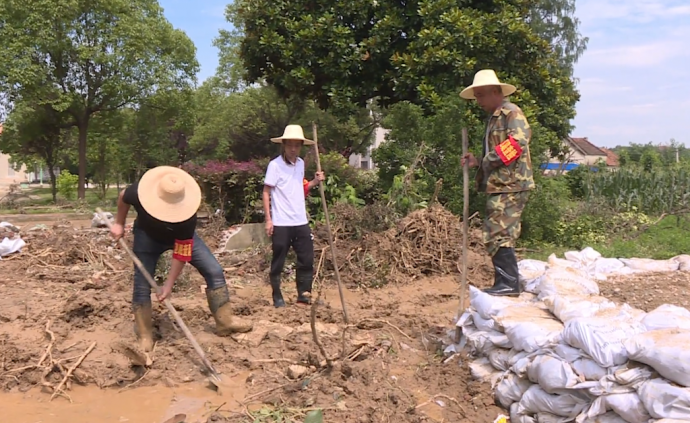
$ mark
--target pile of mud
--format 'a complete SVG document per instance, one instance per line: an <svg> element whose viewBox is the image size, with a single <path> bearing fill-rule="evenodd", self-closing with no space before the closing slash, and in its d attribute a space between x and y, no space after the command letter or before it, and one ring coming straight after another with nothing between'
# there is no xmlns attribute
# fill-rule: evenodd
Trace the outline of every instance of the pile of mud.
<svg viewBox="0 0 690 423"><path fill-rule="evenodd" d="M460 273L463 254L467 258L469 279L485 279L491 271L490 259L486 256L481 238L481 231L476 227L470 226L467 252L462 251L463 234L461 220L439 204L434 204L427 208L417 210L397 221L387 218L384 210L379 211L364 209L356 211L346 207L338 208L334 213L336 222L333 226L337 263L344 282L370 287L378 287L391 283L400 284L431 276L455 274ZM317 268L330 271L334 269L325 225L318 225L315 234L315 256L318 260ZM379 231L361 232L360 227L380 229Z"/></svg>

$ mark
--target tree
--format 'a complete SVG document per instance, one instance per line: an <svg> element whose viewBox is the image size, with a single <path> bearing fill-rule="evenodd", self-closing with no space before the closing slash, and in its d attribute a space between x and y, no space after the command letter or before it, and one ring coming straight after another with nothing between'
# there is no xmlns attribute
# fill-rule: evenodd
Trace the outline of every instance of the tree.
<svg viewBox="0 0 690 423"><path fill-rule="evenodd" d="M48 167L53 202L57 201L57 193L56 176L54 170L57 163L66 146L70 133L62 128L67 117L65 112L58 112L48 105L33 106L24 102L17 102L5 123L0 138L0 151L10 154L15 162L30 166L38 160L44 163Z"/></svg>
<svg viewBox="0 0 690 423"><path fill-rule="evenodd" d="M41 105L48 105L58 112L66 111L72 118L70 124L78 128L79 198L84 199L87 167L87 137L90 120L94 114L111 112L150 94L162 85L171 84L182 86L190 85L198 68L193 42L181 31L175 30L164 17L162 10L156 0L94 0L87 2L76 0L39 0L31 2L31 7L21 0L5 0L0 5L0 49L7 59L0 62L0 88L8 94L8 103L22 99Z"/></svg>
<svg viewBox="0 0 690 423"><path fill-rule="evenodd" d="M239 49L249 83L263 79L275 86L281 96L296 95L305 98L314 98L322 108L341 108L351 103L361 107L374 97L383 108L403 100L422 105L426 113L432 113L446 94L457 94L463 87L471 84L474 73L481 68L494 68L503 80L518 86L515 102L525 109L532 122L539 123L537 138L554 150L562 148L561 140L570 133L575 104L579 97L569 73L549 41L529 25L534 14L532 3L519 0L490 1L472 0L460 3L454 0L416 0L401 2L392 0L335 2L248 0L239 0L227 7L226 16L244 36Z"/></svg>

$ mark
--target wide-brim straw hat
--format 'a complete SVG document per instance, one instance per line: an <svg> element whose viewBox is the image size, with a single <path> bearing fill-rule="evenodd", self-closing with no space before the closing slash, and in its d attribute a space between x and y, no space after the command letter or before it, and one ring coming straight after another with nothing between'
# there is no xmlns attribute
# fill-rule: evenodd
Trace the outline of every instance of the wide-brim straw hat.
<svg viewBox="0 0 690 423"><path fill-rule="evenodd" d="M495 72L489 68L485 70L481 70L476 73L474 77L473 84L464 89L460 94L461 98L469 100L475 99L474 92L474 88L485 86L500 86L504 97L511 95L516 91L516 87L510 84L502 83L499 80Z"/></svg>
<svg viewBox="0 0 690 423"><path fill-rule="evenodd" d="M188 220L196 214L201 203L201 189L195 180L190 174L179 168L168 166L160 166L149 170L143 175L139 182L138 191L140 203L144 210L154 218L167 223L178 223Z"/></svg>
<svg viewBox="0 0 690 423"><path fill-rule="evenodd" d="M298 140L303 141L304 145L314 145L315 142L304 137L303 128L299 125L288 125L285 129L283 135L280 137L271 138L271 141L275 143L280 143L282 144L284 140Z"/></svg>

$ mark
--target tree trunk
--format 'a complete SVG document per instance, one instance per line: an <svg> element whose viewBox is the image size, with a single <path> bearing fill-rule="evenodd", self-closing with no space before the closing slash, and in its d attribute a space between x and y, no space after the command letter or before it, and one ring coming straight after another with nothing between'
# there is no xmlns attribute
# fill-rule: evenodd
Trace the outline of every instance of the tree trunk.
<svg viewBox="0 0 690 423"><path fill-rule="evenodd" d="M49 162L47 162L48 169L50 180L51 187L51 191L53 203L57 203L57 192L56 177L53 163Z"/></svg>
<svg viewBox="0 0 690 423"><path fill-rule="evenodd" d="M85 114L79 122L78 126L79 130L78 149L78 166L79 170L78 175L78 199L85 200L86 182L86 164L87 135L89 119L89 115Z"/></svg>

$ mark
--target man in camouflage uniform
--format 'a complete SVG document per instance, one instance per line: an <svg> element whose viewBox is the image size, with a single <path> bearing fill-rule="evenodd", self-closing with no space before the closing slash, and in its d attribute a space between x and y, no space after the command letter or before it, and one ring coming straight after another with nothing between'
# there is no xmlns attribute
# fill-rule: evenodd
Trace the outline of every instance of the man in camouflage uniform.
<svg viewBox="0 0 690 423"><path fill-rule="evenodd" d="M461 164L479 168L476 175L477 191L487 193L486 219L484 223L483 240L488 253L492 258L495 271L494 286L483 291L489 294L501 296L516 296L520 294L519 273L514 248L521 231L521 214L528 200L530 191L535 188L529 148L531 129L521 109L506 98L517 90L514 86L500 82L493 70L481 70L475 75L473 84L462 91L460 96L465 99L475 99L482 109L489 114L483 146L483 157L480 163L470 152L462 158Z"/></svg>

